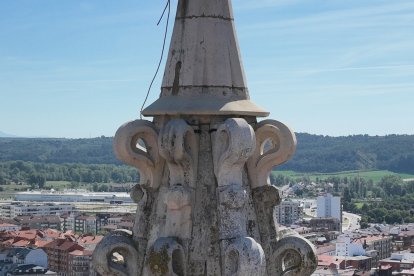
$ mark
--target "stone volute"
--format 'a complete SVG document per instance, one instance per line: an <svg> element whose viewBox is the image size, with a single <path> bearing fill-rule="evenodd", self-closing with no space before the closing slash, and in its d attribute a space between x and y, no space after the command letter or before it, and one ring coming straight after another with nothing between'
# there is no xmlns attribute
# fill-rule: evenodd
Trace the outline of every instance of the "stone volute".
<svg viewBox="0 0 414 276"><path fill-rule="evenodd" d="M130 193L137 206L136 217L133 231L120 230L110 233L98 245L93 256L94 266L101 275L124 275L185 276L206 275L239 276L310 275L317 267L317 259L311 243L293 232L279 230L273 214L274 207L280 203L279 191L267 181L272 168L285 162L293 155L296 147L295 134L284 124L274 120L257 121L257 117L267 117L268 113L250 101L237 41L230 0L179 0L173 33L159 99L144 110L142 115L153 117L153 121L137 120L126 123L118 129L114 141L114 151L119 159L140 170L140 181ZM116 260L114 256L123 256Z"/></svg>

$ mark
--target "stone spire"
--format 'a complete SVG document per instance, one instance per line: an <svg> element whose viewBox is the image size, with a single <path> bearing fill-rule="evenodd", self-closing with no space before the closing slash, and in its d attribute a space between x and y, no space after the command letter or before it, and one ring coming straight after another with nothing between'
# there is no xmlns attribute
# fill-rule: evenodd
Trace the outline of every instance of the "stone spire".
<svg viewBox="0 0 414 276"><path fill-rule="evenodd" d="M257 121L257 117L268 116L267 112L254 105L249 98L235 32L230 0L179 0L173 35L159 99L142 112L146 116L153 116L155 121L137 120L126 123L118 129L114 139L114 151L119 159L139 170L141 182L133 187L130 195L138 205L133 231L120 230L110 233L98 244L93 256L94 267L101 275L199 276L304 276L312 274L317 265L313 244L291 231L280 231L273 215L274 207L280 203L279 190L267 182L272 168L285 162L293 155L296 147L295 134L283 123L273 120Z"/></svg>
<svg viewBox="0 0 414 276"><path fill-rule="evenodd" d="M247 115L263 117L268 116L268 112L258 107L250 101L235 30L232 8L230 0L179 0L176 18L162 85L160 98L142 112L144 116L187 114L220 115Z"/></svg>

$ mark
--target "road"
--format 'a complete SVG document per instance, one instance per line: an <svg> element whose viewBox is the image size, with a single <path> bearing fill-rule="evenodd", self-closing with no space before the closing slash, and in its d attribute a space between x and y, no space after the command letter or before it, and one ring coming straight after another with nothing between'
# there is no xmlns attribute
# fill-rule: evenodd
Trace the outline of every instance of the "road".
<svg viewBox="0 0 414 276"><path fill-rule="evenodd" d="M347 230L350 231L355 231L359 229L360 229L360 222L359 224L361 217L359 215L347 212L343 212L343 219L346 220L347 218L348 222L347 224L343 223L342 230L343 231Z"/></svg>

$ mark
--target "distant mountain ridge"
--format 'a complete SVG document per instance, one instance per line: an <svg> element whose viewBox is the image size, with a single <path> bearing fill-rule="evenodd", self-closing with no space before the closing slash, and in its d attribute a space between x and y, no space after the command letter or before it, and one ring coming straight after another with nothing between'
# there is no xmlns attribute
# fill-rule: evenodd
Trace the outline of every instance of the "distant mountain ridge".
<svg viewBox="0 0 414 276"><path fill-rule="evenodd" d="M342 137L334 137L301 133L297 133L298 146L295 154L291 160L277 168L285 170L293 170L299 172L332 172L356 170L389 170L394 172L409 173L414 174L414 135L395 135L379 136L357 135ZM112 150L112 137L101 137L100 138L78 139L34 138L0 138L0 162L17 160L48 163L116 164L122 164L115 157Z"/></svg>
<svg viewBox="0 0 414 276"><path fill-rule="evenodd" d="M10 134L0 131L0 138L7 137L17 137L14 135Z"/></svg>

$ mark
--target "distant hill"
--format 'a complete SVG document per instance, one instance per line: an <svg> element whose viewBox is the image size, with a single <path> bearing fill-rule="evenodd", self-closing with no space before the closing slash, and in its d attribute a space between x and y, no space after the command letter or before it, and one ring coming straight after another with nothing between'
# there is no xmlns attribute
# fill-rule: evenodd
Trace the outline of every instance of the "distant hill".
<svg viewBox="0 0 414 276"><path fill-rule="evenodd" d="M367 170L374 169L405 173L414 173L414 135L395 135L379 136L357 135L338 137L334 137L302 133L298 133L297 136L298 143L296 152L293 158L288 162L280 167L280 169L292 170L302 172L334 172L356 170Z"/></svg>
<svg viewBox="0 0 414 276"><path fill-rule="evenodd" d="M13 135L0 131L0 137L15 137L17 136Z"/></svg>
<svg viewBox="0 0 414 276"><path fill-rule="evenodd" d="M16 160L58 164L67 163L98 164L121 164L115 157L112 150L112 137L99 137L101 138L80 139L46 138L0 138L0 161L14 161Z"/></svg>
<svg viewBox="0 0 414 276"><path fill-rule="evenodd" d="M335 137L297 133L298 146L295 155L290 161L278 168L300 172L332 172L374 169L414 174L414 135L397 135L379 136L357 135L342 137ZM12 161L17 160L50 163L117 164L121 164L115 157L112 151L112 138L108 137L99 137L101 138L81 139L26 138L0 138L0 161Z"/></svg>

